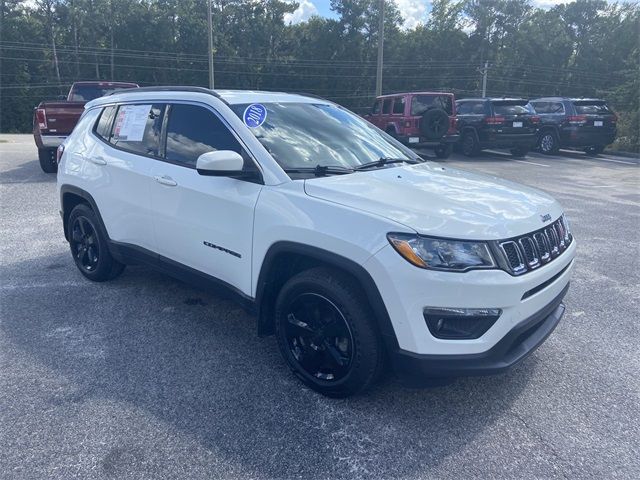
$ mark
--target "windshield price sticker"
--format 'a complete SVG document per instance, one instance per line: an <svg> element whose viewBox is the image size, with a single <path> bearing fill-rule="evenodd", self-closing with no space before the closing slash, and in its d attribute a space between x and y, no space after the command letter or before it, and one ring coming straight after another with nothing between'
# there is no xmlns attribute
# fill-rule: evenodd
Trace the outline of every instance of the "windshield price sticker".
<svg viewBox="0 0 640 480"><path fill-rule="evenodd" d="M267 115L267 111L263 104L250 104L245 110L243 114L243 120L246 126L250 128L255 128L259 127L263 124L266 119Z"/></svg>

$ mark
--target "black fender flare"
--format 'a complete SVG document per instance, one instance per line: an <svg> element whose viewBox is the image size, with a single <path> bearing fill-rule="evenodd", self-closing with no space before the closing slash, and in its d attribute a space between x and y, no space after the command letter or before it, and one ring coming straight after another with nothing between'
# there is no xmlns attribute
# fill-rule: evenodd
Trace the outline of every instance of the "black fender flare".
<svg viewBox="0 0 640 480"><path fill-rule="evenodd" d="M68 241L67 221L66 220L71 212L63 210L65 205L64 198L66 194L72 194L81 198L89 204L96 215L104 232L109 240L108 231L101 216L98 206L93 197L87 191L75 186L67 184L63 184L60 188L60 213L62 218L65 237Z"/></svg>
<svg viewBox="0 0 640 480"><path fill-rule="evenodd" d="M282 254L293 254L308 257L321 263L344 271L354 277L359 283L375 316L376 323L382 336L385 345L389 352L399 350L399 345L387 309L375 281L363 266L352 260L324 249L295 242L285 241L280 241L271 245L264 257L258 278L256 293L256 302L258 314L258 334L262 336L272 333L272 319L264 307L265 295L268 291L270 271L276 258Z"/></svg>

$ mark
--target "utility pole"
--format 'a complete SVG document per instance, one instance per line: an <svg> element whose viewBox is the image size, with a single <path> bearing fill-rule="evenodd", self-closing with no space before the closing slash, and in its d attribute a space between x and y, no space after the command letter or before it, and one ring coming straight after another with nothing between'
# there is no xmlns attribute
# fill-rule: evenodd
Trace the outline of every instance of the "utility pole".
<svg viewBox="0 0 640 480"><path fill-rule="evenodd" d="M208 6L208 54L209 76L209 88L214 90L214 75L213 52L213 35L212 12L212 0L207 0Z"/></svg>
<svg viewBox="0 0 640 480"><path fill-rule="evenodd" d="M482 82L482 98L486 97L487 73L488 74L489 65L488 61L485 61L485 64L483 69L479 69L480 73L482 73L483 77Z"/></svg>
<svg viewBox="0 0 640 480"><path fill-rule="evenodd" d="M377 61L376 84L376 96L380 96L382 93L382 81L383 59L384 30L384 0L379 0L379 21L378 44Z"/></svg>

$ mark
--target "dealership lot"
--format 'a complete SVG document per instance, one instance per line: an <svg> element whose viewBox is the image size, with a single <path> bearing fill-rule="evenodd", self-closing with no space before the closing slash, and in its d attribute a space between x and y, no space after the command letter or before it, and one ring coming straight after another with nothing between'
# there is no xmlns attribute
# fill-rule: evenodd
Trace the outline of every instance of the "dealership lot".
<svg viewBox="0 0 640 480"><path fill-rule="evenodd" d="M254 319L234 304L143 267L129 267L119 279L105 284L90 284L76 270L63 237L55 189L55 177L41 172L32 138L27 135L0 135L1 262L0 267L0 469L2 478L147 478L271 477L284 478L391 477L423 478L500 477L639 477L640 376L639 329L640 173L638 159L606 154L596 158L569 151L550 157L534 154L516 160L500 152L487 152L474 160L455 155L440 164L487 173L543 189L563 203L578 241L578 259L564 319L549 340L526 361L504 376L460 380L450 386L429 390L410 390L389 377L365 396L333 401L305 389L286 370L272 338L256 338Z"/></svg>

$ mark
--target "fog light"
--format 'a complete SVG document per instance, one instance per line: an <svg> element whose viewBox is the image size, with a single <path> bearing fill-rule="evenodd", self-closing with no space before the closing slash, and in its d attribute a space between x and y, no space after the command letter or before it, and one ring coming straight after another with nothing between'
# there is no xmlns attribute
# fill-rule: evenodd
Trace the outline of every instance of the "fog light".
<svg viewBox="0 0 640 480"><path fill-rule="evenodd" d="M454 308L426 307L423 312L426 323L432 335L437 338L442 339L475 339L481 336L495 323L502 313L502 309L490 308Z"/></svg>

